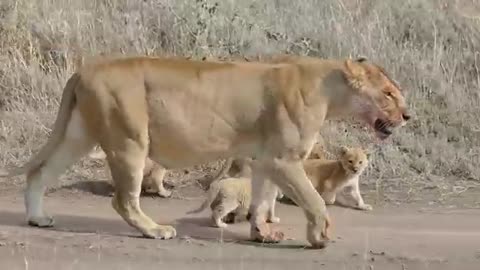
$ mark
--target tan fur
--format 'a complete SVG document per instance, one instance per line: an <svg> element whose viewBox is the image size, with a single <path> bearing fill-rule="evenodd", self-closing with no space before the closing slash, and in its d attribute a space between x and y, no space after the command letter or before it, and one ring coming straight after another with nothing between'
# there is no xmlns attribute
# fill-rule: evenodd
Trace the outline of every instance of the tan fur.
<svg viewBox="0 0 480 270"><path fill-rule="evenodd" d="M350 194L355 201L353 205L347 203L343 200L339 203L361 210L372 210L371 206L364 203L363 199L360 193L359 184L359 177L368 165L368 161L367 154L360 148L350 148L343 147L341 153L339 160L328 160L312 159L304 162L304 167L307 174L313 185L325 201L328 204L332 204L340 198L342 197L337 198L338 193L345 188L350 188Z"/></svg>
<svg viewBox="0 0 480 270"><path fill-rule="evenodd" d="M390 135L392 128L404 125L409 118L402 92L380 67L365 60L328 60L306 57L291 57L279 64L251 62L208 62L146 57L133 57L118 60L106 57L96 62L90 62L72 76L64 90L59 112L51 137L44 148L24 166L2 175L28 174L25 201L29 224L37 226L53 226L53 219L43 211L44 191L49 179L56 179L70 165L89 152L98 143L105 152L115 185L115 193L111 205L123 219L146 237L166 239L177 236L173 226L157 224L141 210L139 199L146 157L150 158L167 169L182 168L226 158L257 157L253 171L250 231L252 239L265 242L277 242L284 238L283 233L272 229L266 222L269 201L275 196L265 179L269 179L304 210L307 218L307 239L315 247L325 247L323 235L328 216L324 201L308 181L302 162L308 154L325 119L357 116L375 129L377 135L383 139Z"/></svg>
<svg viewBox="0 0 480 270"><path fill-rule="evenodd" d="M228 225L222 220L231 213L234 213L234 219L237 217L246 216L251 202L251 178L247 177L232 177L230 178L225 178L211 183L209 190L207 192L207 198L198 209L190 211L187 214L199 213L206 209L209 205L212 211L212 220L217 227L224 228Z"/></svg>
<svg viewBox="0 0 480 270"><path fill-rule="evenodd" d="M143 172L142 190L143 190L149 193L157 193L160 197L167 198L172 195L172 191L166 189L164 185L164 178L166 174L167 170L159 164L147 157L145 161L145 166ZM218 174L216 175L212 181L213 182L223 177L227 172L231 166L232 159L228 159ZM95 150L89 153L89 157L93 159L105 159L106 155L104 151L101 150L101 148L96 148ZM108 195L113 197L114 193L113 192ZM112 182L113 186L115 184Z"/></svg>

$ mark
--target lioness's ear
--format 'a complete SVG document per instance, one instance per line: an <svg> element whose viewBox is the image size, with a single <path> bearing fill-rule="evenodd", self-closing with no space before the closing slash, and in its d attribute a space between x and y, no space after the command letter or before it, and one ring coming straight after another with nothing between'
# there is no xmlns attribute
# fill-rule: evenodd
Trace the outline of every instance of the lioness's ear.
<svg viewBox="0 0 480 270"><path fill-rule="evenodd" d="M354 61L361 63L368 61L367 60L369 59L365 58L367 57L361 56Z"/></svg>
<svg viewBox="0 0 480 270"><path fill-rule="evenodd" d="M348 59L346 60L345 61L346 71L347 75L351 78L358 79L363 78L365 75L365 71L361 64L360 63L364 61L355 60L357 61L352 61L352 59Z"/></svg>

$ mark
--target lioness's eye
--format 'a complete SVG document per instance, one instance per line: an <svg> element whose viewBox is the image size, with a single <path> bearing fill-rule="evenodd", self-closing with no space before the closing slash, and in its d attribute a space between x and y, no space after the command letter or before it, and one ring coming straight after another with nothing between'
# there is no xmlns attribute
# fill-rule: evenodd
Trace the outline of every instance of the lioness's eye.
<svg viewBox="0 0 480 270"><path fill-rule="evenodd" d="M386 96L389 98L393 98L393 96L392 92L388 91L390 92L386 92Z"/></svg>
<svg viewBox="0 0 480 270"><path fill-rule="evenodd" d="M359 164L362 164L362 161L359 161Z"/></svg>
<svg viewBox="0 0 480 270"><path fill-rule="evenodd" d="M349 160L349 163L352 164L354 162L351 160Z"/></svg>

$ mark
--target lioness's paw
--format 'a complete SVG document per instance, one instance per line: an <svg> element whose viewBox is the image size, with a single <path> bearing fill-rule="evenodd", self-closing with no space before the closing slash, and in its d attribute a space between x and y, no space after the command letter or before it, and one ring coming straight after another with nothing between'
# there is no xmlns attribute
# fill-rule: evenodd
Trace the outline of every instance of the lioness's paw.
<svg viewBox="0 0 480 270"><path fill-rule="evenodd" d="M358 209L366 211L370 211L374 209L373 208L371 205L367 204L364 204L359 206L358 205Z"/></svg>
<svg viewBox="0 0 480 270"><path fill-rule="evenodd" d="M28 225L36 227L50 227L54 226L54 222L55 224L53 217L49 216L44 216L42 217L30 217L28 220Z"/></svg>
<svg viewBox="0 0 480 270"><path fill-rule="evenodd" d="M327 233L326 223L324 223L324 226L319 225L315 225L310 223L308 224L307 225L307 239L309 243L310 243L312 248L317 249L322 249L326 247L328 242L329 237Z"/></svg>
<svg viewBox="0 0 480 270"><path fill-rule="evenodd" d="M267 222L270 223L278 223L280 222L280 218L278 217L271 217L267 219Z"/></svg>
<svg viewBox="0 0 480 270"><path fill-rule="evenodd" d="M144 236L148 238L159 239L164 239L162 240L171 239L175 237L176 237L176 230L174 227L166 225L157 225L159 226L155 228L148 231L144 233Z"/></svg>

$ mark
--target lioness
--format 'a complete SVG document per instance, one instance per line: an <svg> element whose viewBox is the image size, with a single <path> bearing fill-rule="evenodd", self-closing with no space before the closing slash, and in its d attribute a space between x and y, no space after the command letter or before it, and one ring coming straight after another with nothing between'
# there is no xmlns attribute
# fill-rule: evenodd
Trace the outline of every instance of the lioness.
<svg viewBox="0 0 480 270"><path fill-rule="evenodd" d="M392 128L404 125L409 118L403 93L379 66L364 59L327 60L308 57L284 57L280 63L237 62L215 62L146 57L105 58L87 63L70 77L63 92L60 107L51 136L44 147L23 167L0 173L3 177L27 173L27 187L25 191L25 200L28 223L33 226L47 227L54 224L53 218L43 211L44 186L99 143L106 154L115 188L112 206L127 223L140 231L145 237L167 239L176 237L176 230L171 226L157 224L141 210L139 199L146 156L168 169L181 168L229 157L257 157L252 167L252 202L250 208L251 238L262 242L278 242L284 238L283 233L272 229L266 222L269 201L275 194L265 179L270 179L289 197L304 209L307 220L307 238L313 247L322 248L326 243L322 235L328 213L323 200L311 184L303 168L302 162L315 140L316 134L326 119L356 116L373 128L380 139L385 139L392 134Z"/></svg>
<svg viewBox="0 0 480 270"><path fill-rule="evenodd" d="M340 159L336 160L309 159L304 162L304 168L315 189L320 193L326 204L334 204L336 200L343 205L362 210L372 210L371 205L365 204L361 195L359 187L359 177L368 165L368 160L367 155L360 147L353 148L341 147ZM336 197L337 194L345 188L350 188L350 194L355 201L355 205L350 205L344 200Z"/></svg>

